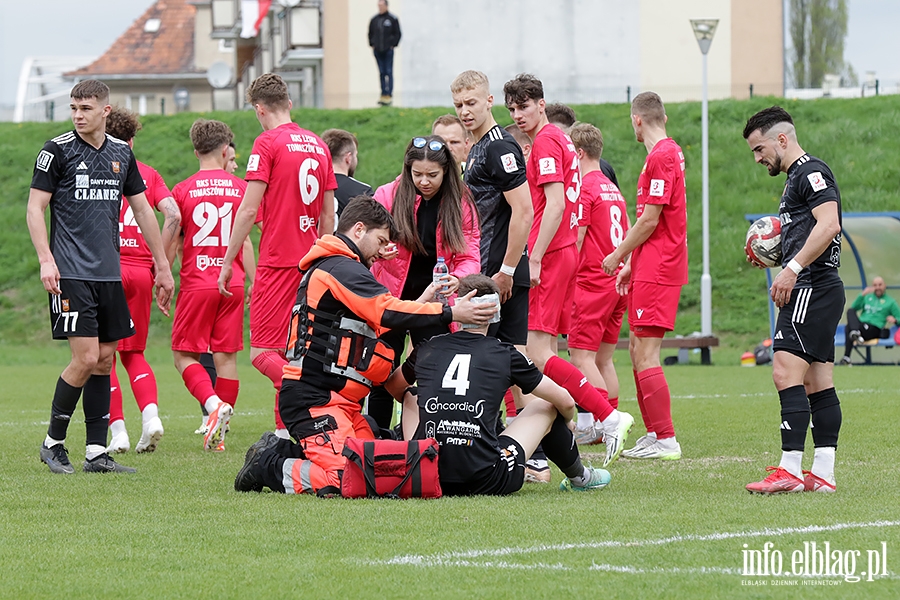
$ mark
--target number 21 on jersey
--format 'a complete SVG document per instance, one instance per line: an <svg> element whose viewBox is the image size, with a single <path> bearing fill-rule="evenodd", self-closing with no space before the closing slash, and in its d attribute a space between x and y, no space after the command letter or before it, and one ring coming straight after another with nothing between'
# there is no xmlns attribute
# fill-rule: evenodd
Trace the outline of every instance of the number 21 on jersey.
<svg viewBox="0 0 900 600"><path fill-rule="evenodd" d="M195 247L218 246L227 247L229 243L233 216L233 203L228 202L219 207L209 202L201 202L194 209L192 215L193 222L200 228L192 237L192 242ZM214 231L219 224L219 235L214 235Z"/></svg>

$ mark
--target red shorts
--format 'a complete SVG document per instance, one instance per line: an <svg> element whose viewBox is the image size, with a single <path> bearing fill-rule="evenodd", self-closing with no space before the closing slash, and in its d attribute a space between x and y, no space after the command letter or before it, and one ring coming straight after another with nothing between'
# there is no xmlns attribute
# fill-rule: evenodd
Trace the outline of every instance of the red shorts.
<svg viewBox="0 0 900 600"><path fill-rule="evenodd" d="M172 350L191 353L219 352L232 353L243 350L243 285L231 286L232 297L221 295L217 289L208 289L180 292L177 298L172 334Z"/></svg>
<svg viewBox="0 0 900 600"><path fill-rule="evenodd" d="M135 331L135 335L119 340L117 351L137 351L142 352L146 349L153 298L152 292L154 280L151 268L141 266L121 264L122 283L127 303Z"/></svg>
<svg viewBox="0 0 900 600"><path fill-rule="evenodd" d="M601 343L616 344L618 340L623 318L627 305L627 296L620 296L615 288L615 277L610 277L608 286L601 290L588 290L579 286L575 287L571 330L568 336L568 347L596 352L600 347Z"/></svg>
<svg viewBox="0 0 900 600"><path fill-rule="evenodd" d="M272 349L283 351L286 346L291 312L296 300L301 277L299 269L295 267L280 268L276 267L258 267L256 273L251 295L250 316L250 332L251 348Z"/></svg>
<svg viewBox="0 0 900 600"><path fill-rule="evenodd" d="M573 302L578 259L578 251L576 246L573 244L545 254L541 264L541 284L530 290L529 299L528 330L545 332L554 335L569 333L571 321L571 307Z"/></svg>
<svg viewBox="0 0 900 600"><path fill-rule="evenodd" d="M678 309L681 287L680 285L661 285L653 283L632 281L628 297L628 317L630 329L638 334L641 327L657 327L669 331L674 330Z"/></svg>

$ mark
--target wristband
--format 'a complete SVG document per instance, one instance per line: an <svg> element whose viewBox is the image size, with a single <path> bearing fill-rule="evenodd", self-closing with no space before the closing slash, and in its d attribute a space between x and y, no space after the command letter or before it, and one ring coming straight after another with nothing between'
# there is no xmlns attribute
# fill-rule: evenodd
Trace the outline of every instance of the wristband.
<svg viewBox="0 0 900 600"><path fill-rule="evenodd" d="M510 277L514 276L516 270L516 266L509 266L505 264L502 264L499 271L504 274Z"/></svg>
<svg viewBox="0 0 900 600"><path fill-rule="evenodd" d="M787 266L787 268L794 272L797 276L801 272L803 268L795 259L791 259Z"/></svg>

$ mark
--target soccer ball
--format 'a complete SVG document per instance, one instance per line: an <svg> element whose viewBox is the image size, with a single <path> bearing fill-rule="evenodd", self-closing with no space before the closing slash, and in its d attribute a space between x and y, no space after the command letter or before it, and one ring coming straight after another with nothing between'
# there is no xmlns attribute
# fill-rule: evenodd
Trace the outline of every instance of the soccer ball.
<svg viewBox="0 0 900 600"><path fill-rule="evenodd" d="M774 216L767 216L759 219L750 226L746 237L745 252L752 261L768 268L781 266L782 259L781 236L781 224L779 218Z"/></svg>

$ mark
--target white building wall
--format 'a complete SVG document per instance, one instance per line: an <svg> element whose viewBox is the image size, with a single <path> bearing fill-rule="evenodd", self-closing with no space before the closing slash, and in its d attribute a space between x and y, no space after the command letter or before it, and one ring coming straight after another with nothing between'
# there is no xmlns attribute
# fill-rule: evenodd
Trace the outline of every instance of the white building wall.
<svg viewBox="0 0 900 600"><path fill-rule="evenodd" d="M637 85L639 78L638 3L607 0L485 0L465 2L454 0L404 0L397 12L404 36L394 63L402 65L403 76L398 101L407 106L447 105L450 101L449 84L462 70L473 69L484 71L491 80L494 95L501 95L503 83L519 73L530 72L542 80L547 100L578 103L626 101L626 85Z"/></svg>
<svg viewBox="0 0 900 600"><path fill-rule="evenodd" d="M640 91L654 90L667 102L699 100L702 94L702 56L690 23L690 19L720 19L708 56L708 86L710 99L731 97L731 0L640 0L639 35L641 40L640 81Z"/></svg>

